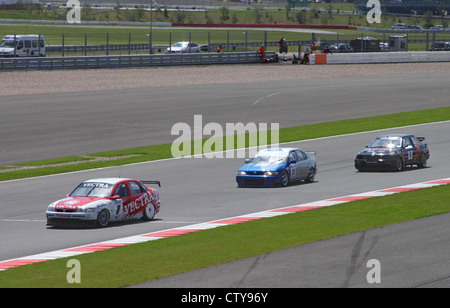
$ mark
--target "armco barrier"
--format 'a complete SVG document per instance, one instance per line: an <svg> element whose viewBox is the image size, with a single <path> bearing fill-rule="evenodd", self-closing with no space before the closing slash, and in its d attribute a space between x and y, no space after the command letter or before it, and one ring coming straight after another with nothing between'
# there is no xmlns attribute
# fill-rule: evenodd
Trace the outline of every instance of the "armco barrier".
<svg viewBox="0 0 450 308"><path fill-rule="evenodd" d="M204 53L192 54L188 53L184 54L164 54L116 56L89 56L67 57L20 58L0 58L0 71L7 70L44 70L67 69L111 68L132 67L166 66L181 65L230 64L261 63L260 53L255 52L231 52L227 53ZM276 52L266 52L267 59L275 59Z"/></svg>
<svg viewBox="0 0 450 308"><path fill-rule="evenodd" d="M207 24L197 23L172 23L171 25L174 27L208 27L231 28L294 28L317 29L341 29L356 30L357 28L356 26L336 25L323 25L301 24L219 24L211 23Z"/></svg>
<svg viewBox="0 0 450 308"><path fill-rule="evenodd" d="M387 63L403 63L426 62L450 62L450 51L434 51L430 52L379 52L357 53L344 53L322 54L310 54L310 64L354 64Z"/></svg>

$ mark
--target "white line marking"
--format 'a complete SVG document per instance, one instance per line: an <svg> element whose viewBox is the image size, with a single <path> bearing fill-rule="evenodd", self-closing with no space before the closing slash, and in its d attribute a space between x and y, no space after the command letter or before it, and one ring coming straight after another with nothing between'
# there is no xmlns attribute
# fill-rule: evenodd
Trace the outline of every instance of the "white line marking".
<svg viewBox="0 0 450 308"><path fill-rule="evenodd" d="M161 239L170 236L152 236L153 234L158 235L168 231L181 230L194 230L199 231L233 224L233 222L227 223L216 223L221 221L245 219L253 218L258 219L273 216L274 211L278 215L284 215L292 213L288 209L292 209L311 206L324 207L349 202L351 202L349 197L364 197L362 196L375 197L399 192L385 193L381 191L390 190L397 188L415 188L422 189L442 185L450 185L444 182L449 182L450 178L443 178L445 179L431 180L420 183L411 184L407 185L382 189L375 191L357 194L338 197L295 205L249 214L227 218L218 219L218 220L175 228L122 238L96 243L44 253L37 254L35 255L2 261L0 261L0 266L9 262L15 263L16 261L21 260L25 263L31 260L49 260L93 252L94 251L84 250L73 251L74 249L97 245L113 244L124 245L137 243ZM330 200L343 198L349 201L332 201ZM21 262L8 266L12 267L21 266ZM428 184L426 183L440 181L443 183ZM7 268L0 268L1 271Z"/></svg>
<svg viewBox="0 0 450 308"><path fill-rule="evenodd" d="M169 158L151 161L147 161L129 164L125 165L105 167L99 168L82 170L63 173L53 174L48 175L25 178L17 179L10 180L0 181L0 185L5 183L28 180L33 179L37 179L72 174L87 172L90 172L98 170L103 170L115 168L122 168L128 166L134 166L138 165L155 163L173 160L177 159L181 159L192 158L202 154L196 154L196 155L181 157L183 158ZM301 140L293 141L279 144L282 145L286 145L294 143L299 143L312 141L329 139L343 137L376 132L380 132L388 130L407 128L422 126L430 125L443 124L450 123L450 120L443 121L426 123L405 126L388 128L361 132L330 136L324 137ZM218 151L225 153L231 151L252 149L258 146L253 147L223 151Z"/></svg>
<svg viewBox="0 0 450 308"><path fill-rule="evenodd" d="M276 93L272 93L265 96L257 100L252 104L255 105L262 101L263 100L271 97L277 95L281 94L281 92L274 92Z"/></svg>

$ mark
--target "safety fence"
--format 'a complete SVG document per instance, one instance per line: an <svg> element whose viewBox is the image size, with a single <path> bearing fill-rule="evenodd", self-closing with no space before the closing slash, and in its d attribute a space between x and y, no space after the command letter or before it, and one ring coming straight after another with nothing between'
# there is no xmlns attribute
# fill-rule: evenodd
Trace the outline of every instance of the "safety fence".
<svg viewBox="0 0 450 308"><path fill-rule="evenodd" d="M444 31L424 32L407 32L383 33L365 31L346 33L308 30L310 33L294 32L286 32L258 30L248 28L238 29L222 29L206 31L200 27L190 29L180 30L156 28L152 29L143 29L132 33L123 28L113 31L109 29L95 28L95 32L83 33L79 31L73 31L65 33L39 33L39 35L44 36L47 44L46 50L47 56L88 56L145 54L164 53L167 48L177 42L186 41L198 43L202 48L202 52L214 52L219 44L223 46L223 51L229 52L233 51L240 52L256 51L263 44L267 50L275 51L279 49L279 39L284 35L290 51L297 50L298 46L310 45L313 41L322 48L327 45L349 44L352 40L364 38L376 39L381 43L377 50L369 51L423 51L434 50L435 43L450 42L450 32ZM390 41L395 40L401 43L397 48Z"/></svg>
<svg viewBox="0 0 450 308"><path fill-rule="evenodd" d="M262 63L261 54L257 52L225 52L223 53L201 53L193 54L189 53L181 54L159 54L139 55L99 56L52 57L32 58L0 58L0 71L5 70L46 70L69 69L109 68L132 67L168 66L181 65L200 65L223 64L231 64ZM266 59L274 60L276 56L276 52L269 52L266 52Z"/></svg>

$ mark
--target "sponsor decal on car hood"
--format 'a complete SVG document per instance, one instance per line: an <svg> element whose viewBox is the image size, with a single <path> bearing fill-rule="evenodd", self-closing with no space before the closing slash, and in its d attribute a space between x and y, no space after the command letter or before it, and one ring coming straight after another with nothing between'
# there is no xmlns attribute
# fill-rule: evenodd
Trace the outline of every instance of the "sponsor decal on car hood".
<svg viewBox="0 0 450 308"><path fill-rule="evenodd" d="M85 197L67 197L69 198L62 199L58 201L54 204L56 210L75 210L83 206L95 206L101 203L103 203L108 200L103 198Z"/></svg>
<svg viewBox="0 0 450 308"><path fill-rule="evenodd" d="M360 152L362 154L375 155L380 154L391 153L395 152L395 149L393 148L367 148Z"/></svg>

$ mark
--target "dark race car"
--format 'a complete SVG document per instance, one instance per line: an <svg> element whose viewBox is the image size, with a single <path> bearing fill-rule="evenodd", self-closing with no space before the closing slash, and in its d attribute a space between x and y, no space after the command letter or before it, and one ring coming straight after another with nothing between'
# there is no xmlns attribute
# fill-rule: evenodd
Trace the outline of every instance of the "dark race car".
<svg viewBox="0 0 450 308"><path fill-rule="evenodd" d="M357 170L361 171L377 169L383 169L399 171L403 170L403 167L409 165L417 165L417 167L422 168L426 167L430 154L427 145L422 142L425 138L423 137L415 137L414 135L400 134L394 134L390 135L385 135L375 138L370 145L366 146L366 148L357 154L354 163Z"/></svg>

